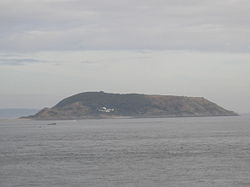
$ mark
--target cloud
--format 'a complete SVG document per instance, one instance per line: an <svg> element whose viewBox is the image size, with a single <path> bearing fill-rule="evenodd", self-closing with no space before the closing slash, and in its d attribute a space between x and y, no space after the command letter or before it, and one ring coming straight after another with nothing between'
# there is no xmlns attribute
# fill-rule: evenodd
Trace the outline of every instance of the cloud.
<svg viewBox="0 0 250 187"><path fill-rule="evenodd" d="M84 60L79 62L82 64L91 64L89 65L99 63L98 61L92 61L88 60Z"/></svg>
<svg viewBox="0 0 250 187"><path fill-rule="evenodd" d="M212 0L208 1L188 0L140 0L136 1L128 0L104 0L100 1L94 0L49 0L43 1L25 0L0 1L0 19L1 23L0 32L0 51L35 51L58 50L115 50L119 49L134 50L142 49L159 50L189 50L225 52L249 52L250 48L250 38L248 37L250 33L250 2L247 0Z"/></svg>
<svg viewBox="0 0 250 187"><path fill-rule="evenodd" d="M13 66L19 65L23 65L33 63L31 64L35 63L38 63L45 62L40 60L29 58L21 58L23 59L17 58L0 58L0 65L12 65L10 66L15 65Z"/></svg>

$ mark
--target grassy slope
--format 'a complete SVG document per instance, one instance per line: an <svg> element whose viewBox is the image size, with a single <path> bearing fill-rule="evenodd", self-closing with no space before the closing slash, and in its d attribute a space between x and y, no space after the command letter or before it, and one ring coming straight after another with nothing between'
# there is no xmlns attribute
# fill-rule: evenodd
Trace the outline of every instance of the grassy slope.
<svg viewBox="0 0 250 187"><path fill-rule="evenodd" d="M72 119L95 118L107 118L121 116L146 117L155 117L190 116L215 116L236 115L236 113L227 110L203 98L199 97L168 96L154 95L132 94L113 94L101 92L88 92L82 93L64 99L50 109L44 109L35 115L30 117L36 119ZM103 112L98 110L102 107L111 108L115 110L111 112Z"/></svg>

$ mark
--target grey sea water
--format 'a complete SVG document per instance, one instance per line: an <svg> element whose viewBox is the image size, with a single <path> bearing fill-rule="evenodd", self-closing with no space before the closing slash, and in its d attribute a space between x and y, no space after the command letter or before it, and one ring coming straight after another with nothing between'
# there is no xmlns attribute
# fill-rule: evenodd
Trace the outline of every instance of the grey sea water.
<svg viewBox="0 0 250 187"><path fill-rule="evenodd" d="M191 118L171 118L125 119L67 121L56 121L57 125L46 125L51 122L42 121L4 120L0 121L0 187L27 187L32 186L51 187L55 186L62 187L79 187L109 187L114 186L131 187L135 186L142 187L165 186L172 187L176 186L195 187L223 187L250 186L250 116L242 116L238 117L213 117Z"/></svg>

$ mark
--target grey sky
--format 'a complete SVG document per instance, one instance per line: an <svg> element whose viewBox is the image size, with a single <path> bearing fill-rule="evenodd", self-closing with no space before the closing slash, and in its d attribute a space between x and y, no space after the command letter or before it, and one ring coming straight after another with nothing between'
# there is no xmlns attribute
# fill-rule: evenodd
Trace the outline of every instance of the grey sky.
<svg viewBox="0 0 250 187"><path fill-rule="evenodd" d="M249 52L250 37L248 37L250 26L250 0L136 0L101 0L83 0L79 1L75 0L0 0L0 18L1 26L0 49L4 51L62 50L111 49L145 49L198 50L240 52Z"/></svg>
<svg viewBox="0 0 250 187"><path fill-rule="evenodd" d="M63 97L79 92L94 90L102 90L112 92L136 92L154 94L168 94L198 96L203 96L228 108L241 112L249 112L250 94L250 0L115 0L4 0L0 0L0 99L0 108L9 107L27 107L36 108L54 104ZM31 102L23 102L29 98Z"/></svg>

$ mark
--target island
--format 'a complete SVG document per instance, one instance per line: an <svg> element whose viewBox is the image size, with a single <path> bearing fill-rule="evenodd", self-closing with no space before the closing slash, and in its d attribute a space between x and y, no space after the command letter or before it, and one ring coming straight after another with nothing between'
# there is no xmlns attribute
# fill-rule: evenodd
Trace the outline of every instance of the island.
<svg viewBox="0 0 250 187"><path fill-rule="evenodd" d="M234 116L239 115L232 111L227 110L208 100L202 97L189 97L183 96L161 95L130 94L124 94L106 93L102 91L100 92L86 92L77 94L64 99L51 108L45 108L33 115L24 117L25 118L39 120L67 120L90 119L113 118L126 118L130 117L137 118L162 117L192 117L215 116Z"/></svg>

